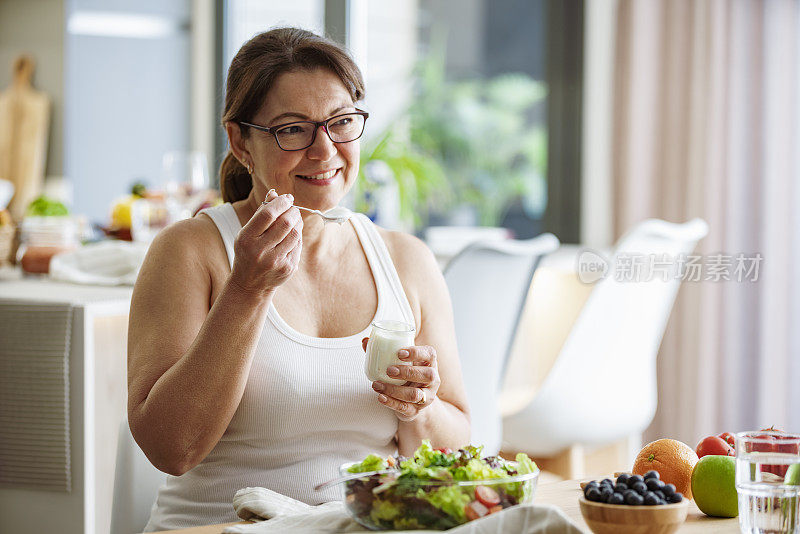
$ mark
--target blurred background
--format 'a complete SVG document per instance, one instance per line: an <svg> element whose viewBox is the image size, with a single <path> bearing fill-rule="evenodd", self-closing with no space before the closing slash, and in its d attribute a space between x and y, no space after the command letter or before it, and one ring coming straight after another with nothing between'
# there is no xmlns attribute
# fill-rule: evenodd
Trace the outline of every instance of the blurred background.
<svg viewBox="0 0 800 534"><path fill-rule="evenodd" d="M347 202L386 227L408 230L426 238L439 256L453 255L448 246L468 228L498 229L503 235L526 239L550 231L564 243L601 250L609 247L632 226L651 216L678 223L701 216L711 229L696 252L732 259L738 254L761 255L759 276L743 281L727 276L682 285L658 358L658 410L644 437L671 436L693 444L705 434L771 426L800 430L800 219L800 71L800 7L797 1L473 0L295 0L291 2L248 0L0 0L0 91L17 84L16 58L27 53L33 61L32 89L48 99L46 127L37 144L41 169L31 170L37 188L81 217L90 230L115 235L137 223L136 199L182 200L172 217L187 216L216 200L217 170L227 146L220 120L227 66L240 45L256 33L279 25L301 26L345 43L365 74L370 118L362 144L362 179ZM640 384L597 384L610 405L627 400L625 390L648 387ZM436 241L441 227L462 229ZM0 132L0 149L10 146L9 136Z"/></svg>

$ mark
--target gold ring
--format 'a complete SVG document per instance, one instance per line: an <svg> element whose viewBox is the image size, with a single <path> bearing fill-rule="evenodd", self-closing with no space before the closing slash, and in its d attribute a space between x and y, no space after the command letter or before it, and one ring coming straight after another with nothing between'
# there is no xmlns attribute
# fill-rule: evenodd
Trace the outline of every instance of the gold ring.
<svg viewBox="0 0 800 534"><path fill-rule="evenodd" d="M261 202L261 205L268 205L268 202L265 200Z"/></svg>

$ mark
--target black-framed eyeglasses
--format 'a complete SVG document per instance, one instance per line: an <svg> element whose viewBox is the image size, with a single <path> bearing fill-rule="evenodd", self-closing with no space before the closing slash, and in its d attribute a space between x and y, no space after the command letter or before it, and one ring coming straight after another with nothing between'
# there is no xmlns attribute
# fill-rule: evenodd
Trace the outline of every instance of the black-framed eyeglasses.
<svg viewBox="0 0 800 534"><path fill-rule="evenodd" d="M360 138L363 133L366 120L369 116L368 112L357 109L357 111L334 116L323 121L297 121L269 127L261 126L247 122L239 121L240 125L250 127L272 134L275 138L279 148L285 151L294 151L306 149L314 143L318 130L321 126L333 143L347 143Z"/></svg>

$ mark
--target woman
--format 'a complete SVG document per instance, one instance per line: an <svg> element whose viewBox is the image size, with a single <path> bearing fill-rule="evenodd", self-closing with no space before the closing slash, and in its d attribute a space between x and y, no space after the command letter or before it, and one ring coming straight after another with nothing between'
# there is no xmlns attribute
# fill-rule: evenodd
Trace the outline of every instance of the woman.
<svg viewBox="0 0 800 534"><path fill-rule="evenodd" d="M263 486L313 505L339 498L336 488L318 494L313 485L337 475L340 463L361 459L369 453L409 455L426 437L437 447L458 448L469 442L469 421L457 354L451 306L444 280L430 251L415 237L379 229L359 214L344 225L324 224L320 217L297 209L294 205L323 210L337 206L356 180L359 161L359 140L367 114L354 107L365 95L359 69L338 45L301 29L277 29L256 36L241 48L229 69L223 121L231 148L221 167L221 190L226 203L164 229L152 244L134 289L129 335L129 421L133 436L153 464L170 475L154 506L148 531L237 520L231 504L235 491L246 486ZM389 375L408 381L400 386L366 380L362 342L374 319L404 320L416 326L416 345L399 352L410 365L389 369Z"/></svg>

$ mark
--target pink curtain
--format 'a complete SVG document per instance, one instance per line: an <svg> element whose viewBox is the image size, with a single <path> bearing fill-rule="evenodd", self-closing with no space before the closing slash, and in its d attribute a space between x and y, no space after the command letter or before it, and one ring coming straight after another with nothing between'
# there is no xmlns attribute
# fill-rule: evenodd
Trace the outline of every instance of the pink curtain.
<svg viewBox="0 0 800 534"><path fill-rule="evenodd" d="M696 252L703 255L703 281L683 283L659 355L659 408L644 438L673 437L694 445L706 434L775 426L800 432L800 174L800 90L798 65L800 46L800 8L796 0L679 0L659 1L619 0L616 9L612 158L615 238L643 218L656 217L676 222L702 216L712 228ZM706 280L710 263L731 261L729 281ZM758 264L757 279L752 272L739 282L733 272L738 254L743 254L748 267Z"/></svg>

